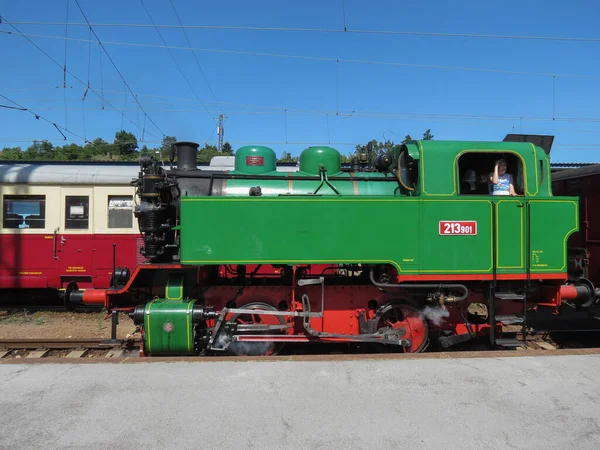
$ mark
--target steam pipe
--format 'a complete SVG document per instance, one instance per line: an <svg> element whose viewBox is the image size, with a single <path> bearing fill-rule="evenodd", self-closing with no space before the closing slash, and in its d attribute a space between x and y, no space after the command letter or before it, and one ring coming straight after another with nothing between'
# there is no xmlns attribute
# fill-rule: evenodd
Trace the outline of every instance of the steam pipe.
<svg viewBox="0 0 600 450"><path fill-rule="evenodd" d="M202 178L207 179L246 180L281 180L304 181L321 181L320 176L305 176L307 175L298 176L280 175L282 176L260 175L234 174L203 171L189 171L189 172L173 170L169 172L173 176L184 178ZM398 182L397 178L393 177L345 177L334 176L326 178L330 181L353 181L376 182Z"/></svg>
<svg viewBox="0 0 600 450"><path fill-rule="evenodd" d="M468 290L466 286L462 284L445 284L447 285L439 284L404 284L406 283L395 284L379 283L375 281L374 276L374 271L371 266L369 273L370 282L375 286L379 288L406 288L429 289L437 289L441 287L449 288L454 289L461 289L464 293L461 297L456 297L455 301L461 301L466 299L468 295Z"/></svg>

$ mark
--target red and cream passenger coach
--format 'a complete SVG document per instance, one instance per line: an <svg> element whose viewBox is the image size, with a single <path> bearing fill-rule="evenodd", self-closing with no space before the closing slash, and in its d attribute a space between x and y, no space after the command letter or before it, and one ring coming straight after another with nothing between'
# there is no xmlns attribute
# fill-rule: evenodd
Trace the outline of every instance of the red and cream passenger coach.
<svg viewBox="0 0 600 450"><path fill-rule="evenodd" d="M130 184L137 174L136 164L84 164L54 163L26 164L0 164L0 200L2 204L0 215L0 246L1 250L0 285L3 296L35 292L48 294L57 298L57 293L71 285L82 289L110 287L114 263L120 269L116 275L126 276L126 268L134 268L141 259L139 248L142 242L136 218L133 213L135 190Z"/></svg>

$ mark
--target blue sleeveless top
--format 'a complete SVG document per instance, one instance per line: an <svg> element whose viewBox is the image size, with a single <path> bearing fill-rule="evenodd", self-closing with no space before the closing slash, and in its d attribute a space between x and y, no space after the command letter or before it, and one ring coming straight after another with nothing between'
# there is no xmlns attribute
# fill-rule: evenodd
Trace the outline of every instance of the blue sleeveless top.
<svg viewBox="0 0 600 450"><path fill-rule="evenodd" d="M496 184L491 183L492 195L510 195L509 186L512 181L512 176L506 172L504 175L498 177L498 183Z"/></svg>

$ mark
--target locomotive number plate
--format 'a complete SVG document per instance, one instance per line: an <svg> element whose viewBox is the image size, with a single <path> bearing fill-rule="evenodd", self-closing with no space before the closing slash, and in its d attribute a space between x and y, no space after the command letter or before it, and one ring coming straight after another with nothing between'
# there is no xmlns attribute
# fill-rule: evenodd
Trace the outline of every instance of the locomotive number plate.
<svg viewBox="0 0 600 450"><path fill-rule="evenodd" d="M439 235L477 235L477 221L439 221Z"/></svg>

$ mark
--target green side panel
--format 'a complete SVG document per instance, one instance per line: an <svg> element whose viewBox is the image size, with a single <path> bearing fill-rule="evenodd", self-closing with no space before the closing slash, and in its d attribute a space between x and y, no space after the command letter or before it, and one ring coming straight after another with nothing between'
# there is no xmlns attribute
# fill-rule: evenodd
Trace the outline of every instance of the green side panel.
<svg viewBox="0 0 600 450"><path fill-rule="evenodd" d="M498 273L505 271L513 273L525 270L525 242L526 238L525 231L525 217L526 213L524 201L517 198L496 200L496 207L497 211L496 218L497 227L496 230L497 248L496 261Z"/></svg>
<svg viewBox="0 0 600 450"><path fill-rule="evenodd" d="M193 353L192 310L195 300L187 302L173 302L160 299L147 304L144 319L145 340L144 345L145 352L150 355L189 355Z"/></svg>
<svg viewBox="0 0 600 450"><path fill-rule="evenodd" d="M176 274L170 276L167 281L165 292L165 296L166 300L171 301L179 301L183 300L183 296L184 274Z"/></svg>
<svg viewBox="0 0 600 450"><path fill-rule="evenodd" d="M193 197L183 198L181 202L181 263L204 265L218 264L389 263L394 265L401 274L469 273L488 274L493 272L493 210L495 201L497 240L496 264L498 273L524 273L526 269L527 235L527 212L523 198L458 198L451 201L445 198L369 197L253 197L239 198L215 197L209 198ZM553 198L531 200L531 273L562 272L566 270L566 243L569 235L577 229L577 199ZM466 233L443 233L442 227L460 223L477 228Z"/></svg>
<svg viewBox="0 0 600 450"><path fill-rule="evenodd" d="M418 218L421 201L415 198L372 197L368 199L353 197L251 197L243 198L211 197L188 197L181 199L181 263L186 264L245 264L268 263L296 264L307 263L389 263L406 272L418 272L419 233Z"/></svg>
<svg viewBox="0 0 600 450"><path fill-rule="evenodd" d="M420 263L421 273L490 273L492 269L492 204L491 200L470 199L450 200L441 198L422 201L422 213L420 221L423 225L419 236L407 236L406 239L420 239L421 243ZM474 221L477 229L470 229L464 234L452 234L453 227L462 222L469 222L463 226L471 226ZM403 234L405 220L397 223L398 231Z"/></svg>
<svg viewBox="0 0 600 450"><path fill-rule="evenodd" d="M569 236L578 230L578 197L554 197L553 199L535 200L530 203L531 229L531 273L565 272L567 268L567 262L566 247Z"/></svg>
<svg viewBox="0 0 600 450"><path fill-rule="evenodd" d="M488 273L492 272L491 201L468 199L449 202L443 199L393 198L374 197L365 199L343 197L329 198L201 198L182 198L181 262L185 264L328 263L390 263L397 267L400 273L408 274L425 273ZM476 234L462 235L440 235L440 221L476 221Z"/></svg>

